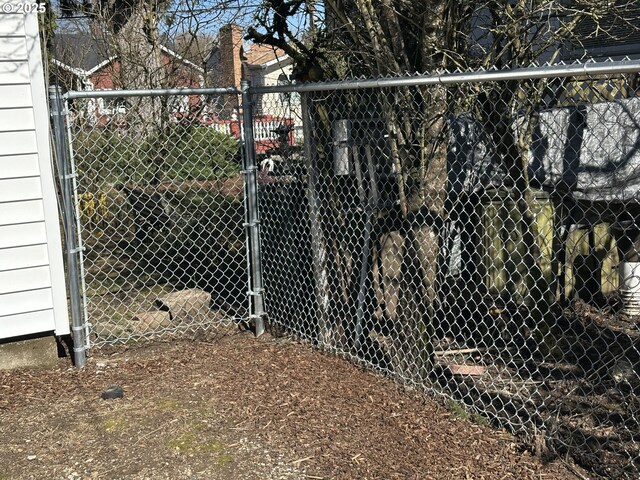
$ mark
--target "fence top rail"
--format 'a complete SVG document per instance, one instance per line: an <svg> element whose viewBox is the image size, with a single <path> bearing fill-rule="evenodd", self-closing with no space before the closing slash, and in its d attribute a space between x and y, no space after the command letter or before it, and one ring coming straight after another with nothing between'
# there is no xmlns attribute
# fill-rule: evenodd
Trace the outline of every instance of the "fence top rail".
<svg viewBox="0 0 640 480"><path fill-rule="evenodd" d="M159 97L164 96L187 95L228 95L226 94L239 95L242 93L239 89L232 87L213 87L211 88L184 88L162 89L146 89L124 90L103 90L81 91L68 91L63 96L64 99L81 99L100 98L147 97L154 96Z"/></svg>
<svg viewBox="0 0 640 480"><path fill-rule="evenodd" d="M640 60L626 60L622 61L592 62L566 65L516 68L507 70L445 73L439 74L400 76L388 78L351 80L283 85L248 87L251 93L260 94L297 92L316 92L342 90L354 90L391 87L421 86L516 80L562 77L585 76L631 73L640 72ZM69 91L62 95L64 99L112 98L187 95L241 95L242 89L233 87L214 87L210 88L137 89L133 90L111 90Z"/></svg>
<svg viewBox="0 0 640 480"><path fill-rule="evenodd" d="M255 87L251 88L252 92L259 94L297 92L314 92L344 90L353 90L390 87L425 86L443 84L454 84L532 79L631 73L640 72L640 60L625 60L621 61L591 62L576 64L518 68L492 71L462 72L422 75L400 76L389 78L352 80Z"/></svg>

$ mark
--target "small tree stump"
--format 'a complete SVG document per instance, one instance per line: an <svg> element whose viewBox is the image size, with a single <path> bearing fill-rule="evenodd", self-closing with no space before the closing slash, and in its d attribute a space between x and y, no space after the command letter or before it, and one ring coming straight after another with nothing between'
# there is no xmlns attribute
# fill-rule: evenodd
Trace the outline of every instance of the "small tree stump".
<svg viewBox="0 0 640 480"><path fill-rule="evenodd" d="M154 305L161 310L170 314L171 321L175 323L180 322L189 322L199 318L208 316L210 312L211 296L209 293L198 289L187 289L181 291L170 293L163 297L156 300Z"/></svg>

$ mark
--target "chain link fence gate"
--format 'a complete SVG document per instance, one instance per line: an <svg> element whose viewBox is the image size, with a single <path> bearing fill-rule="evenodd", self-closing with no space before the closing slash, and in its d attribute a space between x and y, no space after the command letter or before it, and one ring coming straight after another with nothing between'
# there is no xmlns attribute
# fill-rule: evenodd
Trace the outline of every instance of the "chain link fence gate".
<svg viewBox="0 0 640 480"><path fill-rule="evenodd" d="M254 214L249 206L246 212L243 176L255 171L243 168L242 139L245 134L239 114L240 89L218 89L69 92L65 94L70 168L65 177L67 189L74 192L74 218L79 232L80 272L84 320L74 321L74 330L86 334L86 344L75 347L80 350L93 346L134 341L145 338L187 333L192 335L249 319L247 296L249 251L245 238L252 228L246 220Z"/></svg>
<svg viewBox="0 0 640 480"><path fill-rule="evenodd" d="M640 255L640 62L619 62L330 83L256 88L255 105L282 118L278 141L258 152L265 300L271 326L446 399L467 412L524 437L539 455L569 454L587 468L611 478L637 478L640 473Z"/></svg>

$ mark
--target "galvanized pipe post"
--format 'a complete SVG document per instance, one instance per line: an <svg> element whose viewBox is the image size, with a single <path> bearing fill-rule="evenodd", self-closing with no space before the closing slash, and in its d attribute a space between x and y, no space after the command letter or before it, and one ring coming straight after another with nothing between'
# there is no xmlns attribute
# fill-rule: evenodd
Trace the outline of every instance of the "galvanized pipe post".
<svg viewBox="0 0 640 480"><path fill-rule="evenodd" d="M73 186L74 172L70 161L68 140L65 123L68 111L58 86L50 86L49 91L50 109L56 162L61 189L61 206L67 264L67 273L71 315L71 326L73 345L73 357L74 365L78 368L84 367L86 363L86 351L87 347L86 326L83 319L80 280L79 248L76 233L75 210L73 198Z"/></svg>
<svg viewBox="0 0 640 480"><path fill-rule="evenodd" d="M250 259L248 274L250 317L254 322L256 336L261 336L265 332L262 266L260 228L257 171L253 126L253 101L250 82L246 81L241 81L242 103L242 130L243 152L243 168L245 188L245 202L246 220L245 227Z"/></svg>

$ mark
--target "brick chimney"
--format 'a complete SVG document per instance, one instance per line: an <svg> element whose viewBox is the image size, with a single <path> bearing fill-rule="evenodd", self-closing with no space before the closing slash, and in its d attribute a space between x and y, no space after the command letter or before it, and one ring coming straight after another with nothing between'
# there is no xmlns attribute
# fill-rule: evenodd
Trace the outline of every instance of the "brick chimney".
<svg viewBox="0 0 640 480"><path fill-rule="evenodd" d="M222 82L222 86L235 87L240 88L240 84L242 76L242 63L240 57L243 39L242 28L234 24L228 24L221 28L219 34L220 64L220 78Z"/></svg>

